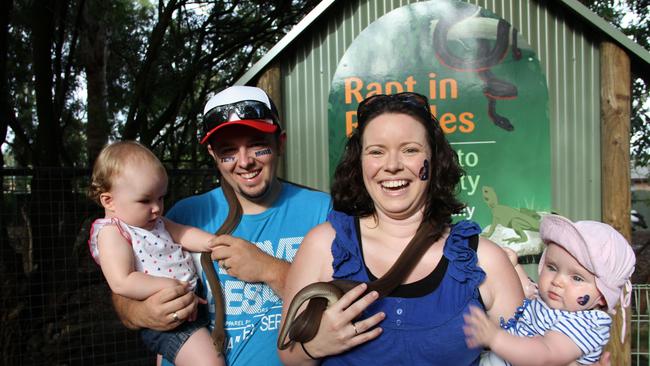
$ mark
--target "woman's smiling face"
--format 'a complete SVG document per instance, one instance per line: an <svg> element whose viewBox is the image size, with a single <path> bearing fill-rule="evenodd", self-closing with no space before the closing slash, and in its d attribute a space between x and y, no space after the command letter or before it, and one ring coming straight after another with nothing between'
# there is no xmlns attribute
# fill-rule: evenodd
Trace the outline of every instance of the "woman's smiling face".
<svg viewBox="0 0 650 366"><path fill-rule="evenodd" d="M362 138L362 166L364 183L377 211L396 219L406 218L423 209L425 200L428 181L419 178L427 159L429 165L435 163L430 161L431 149L427 142L425 128L418 120L406 114L396 113L385 113L367 122Z"/></svg>

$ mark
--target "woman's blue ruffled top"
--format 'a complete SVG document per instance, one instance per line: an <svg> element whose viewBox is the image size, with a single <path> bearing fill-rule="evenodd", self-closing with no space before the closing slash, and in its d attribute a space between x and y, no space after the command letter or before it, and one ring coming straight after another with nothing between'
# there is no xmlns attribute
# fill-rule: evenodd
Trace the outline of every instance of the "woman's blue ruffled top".
<svg viewBox="0 0 650 366"><path fill-rule="evenodd" d="M361 318L368 317L382 310L387 315L380 325L383 331L380 337L343 354L325 359L324 364L328 365L373 363L378 364L477 365L481 349L467 349L462 329L464 322L462 316L471 304L482 308L478 288L485 278L485 272L477 266L478 261L476 253L469 245L469 238L482 232L478 224L468 221L462 221L452 226L443 248L443 258L430 277L440 274L437 282L423 293L412 296L390 296L377 301L367 308ZM328 221L337 232L331 247L333 258L333 277L337 279L348 279L367 283L372 277L365 265L358 239L356 219L341 212L333 211L328 215ZM406 288L416 284L407 284L399 287Z"/></svg>

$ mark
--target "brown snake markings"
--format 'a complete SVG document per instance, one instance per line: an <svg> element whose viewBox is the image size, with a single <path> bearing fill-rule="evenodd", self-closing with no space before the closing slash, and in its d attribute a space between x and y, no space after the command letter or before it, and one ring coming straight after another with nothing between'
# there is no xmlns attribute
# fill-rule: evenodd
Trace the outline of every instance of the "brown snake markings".
<svg viewBox="0 0 650 366"><path fill-rule="evenodd" d="M225 310L224 301L219 280L211 256L211 252L202 252L200 258L201 264L215 302L215 324L211 334L216 351L222 354L225 347ZM232 187L221 177L221 186L225 197L229 206L228 214L224 222L214 235L231 234L239 223L242 215L242 209Z"/></svg>
<svg viewBox="0 0 650 366"><path fill-rule="evenodd" d="M282 350L286 349L294 342L306 343L315 337L320 325L322 314L328 306L334 303L348 291L361 283L356 281L346 280L334 280L329 282L319 282L310 284L296 294L288 309L284 322L280 330L277 347ZM422 222L418 228L415 235L408 244L397 260L382 277L369 283L366 292L377 291L380 298L388 295L404 281L424 254L441 236L441 230L437 230L431 222ZM307 301L309 302L305 310L296 317L297 310ZM288 335L289 340L284 342Z"/></svg>

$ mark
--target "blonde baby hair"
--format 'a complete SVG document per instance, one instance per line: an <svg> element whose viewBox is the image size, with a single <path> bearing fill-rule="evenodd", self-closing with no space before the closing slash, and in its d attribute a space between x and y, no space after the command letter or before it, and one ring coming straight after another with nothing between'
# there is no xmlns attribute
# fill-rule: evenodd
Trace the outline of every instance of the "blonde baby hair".
<svg viewBox="0 0 650 366"><path fill-rule="evenodd" d="M152 164L158 167L162 174L167 178L166 170L158 158L147 148L141 144L135 141L120 141L106 145L101 151L94 164L88 195L92 200L101 205L100 200L100 195L111 190L114 179L121 173L126 165L130 163L142 162Z"/></svg>

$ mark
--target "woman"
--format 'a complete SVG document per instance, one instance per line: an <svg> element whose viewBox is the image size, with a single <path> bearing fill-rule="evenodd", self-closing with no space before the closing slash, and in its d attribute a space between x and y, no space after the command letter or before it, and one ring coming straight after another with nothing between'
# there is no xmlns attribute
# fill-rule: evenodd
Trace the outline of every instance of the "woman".
<svg viewBox="0 0 650 366"><path fill-rule="evenodd" d="M467 349L463 332L463 315L470 305L482 307L493 321L510 318L524 297L517 275L504 251L488 240L478 237L480 227L466 220L452 226L451 216L464 207L454 196L462 173L456 155L445 138L436 119L432 117L427 98L414 92L393 95L375 95L361 102L357 110L358 127L347 143L343 157L336 170L332 186L333 210L326 222L311 230L302 243L288 275L283 313L283 322L292 297L305 286L314 282L341 279L369 282L384 275L414 236L421 224L432 228L431 245L400 286L387 297L379 299L376 292L364 293L366 285L357 286L324 312L317 335L310 341L280 352L284 364L383 364L478 365L480 349Z"/></svg>

